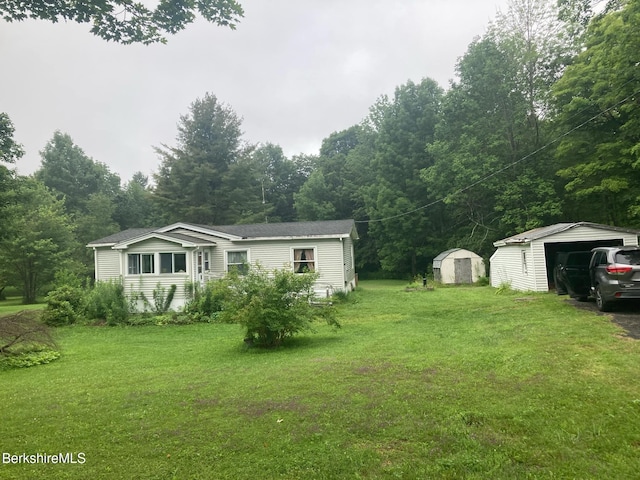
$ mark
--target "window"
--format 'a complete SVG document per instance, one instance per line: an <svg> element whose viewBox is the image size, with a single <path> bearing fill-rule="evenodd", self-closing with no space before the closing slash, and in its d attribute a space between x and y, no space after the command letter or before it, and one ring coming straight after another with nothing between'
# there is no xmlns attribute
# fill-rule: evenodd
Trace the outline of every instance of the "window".
<svg viewBox="0 0 640 480"><path fill-rule="evenodd" d="M230 272L234 270L238 271L241 274L246 274L248 270L248 251L244 250L245 251L227 251L227 271Z"/></svg>
<svg viewBox="0 0 640 480"><path fill-rule="evenodd" d="M198 272L199 273L203 273L203 271L206 272L210 270L209 254L208 250L204 252L198 252L197 258Z"/></svg>
<svg viewBox="0 0 640 480"><path fill-rule="evenodd" d="M595 253L594 260L593 259L594 266L602 265L606 265L607 263L606 256L605 252L599 251Z"/></svg>
<svg viewBox="0 0 640 480"><path fill-rule="evenodd" d="M133 275L154 273L154 254L128 254L128 274Z"/></svg>
<svg viewBox="0 0 640 480"><path fill-rule="evenodd" d="M526 251L523 250L522 253L522 273L524 274L528 274L527 259Z"/></svg>
<svg viewBox="0 0 640 480"><path fill-rule="evenodd" d="M160 253L160 273L182 273L186 272L186 253Z"/></svg>
<svg viewBox="0 0 640 480"><path fill-rule="evenodd" d="M316 266L315 253L313 248L308 249L294 249L293 252L294 261L293 262L294 272L297 273L316 272Z"/></svg>

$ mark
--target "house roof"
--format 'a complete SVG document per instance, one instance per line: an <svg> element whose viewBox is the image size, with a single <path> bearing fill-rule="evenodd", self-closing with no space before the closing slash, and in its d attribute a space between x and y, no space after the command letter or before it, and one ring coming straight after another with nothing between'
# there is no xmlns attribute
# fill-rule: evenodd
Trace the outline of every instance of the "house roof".
<svg viewBox="0 0 640 480"><path fill-rule="evenodd" d="M524 244L578 227L588 227L592 228L638 235L640 231L631 229L612 226L588 222L575 222L573 223L559 223L552 225L538 228L523 232L507 238L492 243L496 247L514 244Z"/></svg>
<svg viewBox="0 0 640 480"><path fill-rule="evenodd" d="M86 246L90 246L89 247L106 246L112 245L138 237L143 236L156 230L155 228L131 228L102 238L91 242Z"/></svg>
<svg viewBox="0 0 640 480"><path fill-rule="evenodd" d="M332 221L298 222L213 226L209 226L184 223L180 223L160 228L138 228L130 229L90 242L87 246L92 247L122 245L134 243L155 236L171 237L178 240L200 244L208 243L215 244L215 242L205 240L183 233L174 233L170 230L179 228L188 230L191 226L200 233L204 233L214 236L221 236L240 241L244 240L273 239L279 239L349 237L358 238L354 220L336 220Z"/></svg>
<svg viewBox="0 0 640 480"><path fill-rule="evenodd" d="M354 235L357 239L357 234L355 228L355 222L352 220L336 220L332 221L294 222L233 225L204 227L216 232L224 233L245 239L292 238L315 237L343 237Z"/></svg>

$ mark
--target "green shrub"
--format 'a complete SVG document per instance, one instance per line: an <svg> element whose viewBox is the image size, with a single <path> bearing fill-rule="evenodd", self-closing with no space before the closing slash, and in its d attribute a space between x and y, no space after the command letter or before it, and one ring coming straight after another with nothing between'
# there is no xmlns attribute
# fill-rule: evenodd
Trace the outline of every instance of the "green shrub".
<svg viewBox="0 0 640 480"><path fill-rule="evenodd" d="M168 312L176 291L177 287L173 284L170 286L169 291L158 282L152 293L153 303L151 303L143 292L140 292L136 297L136 301L138 297L144 301L145 311L148 309L154 313L161 314Z"/></svg>
<svg viewBox="0 0 640 480"><path fill-rule="evenodd" d="M25 352L19 354L6 356L0 356L0 370L5 370L15 368L25 368L52 362L60 357L60 352L55 350L45 349L45 350Z"/></svg>
<svg viewBox="0 0 640 480"><path fill-rule="evenodd" d="M188 300L183 311L190 316L194 322L210 322L218 320L221 311L223 307L224 298L228 296L226 290L228 287L228 283L224 281L210 281L203 286L198 283L190 283L185 286Z"/></svg>
<svg viewBox="0 0 640 480"><path fill-rule="evenodd" d="M311 302L314 295L313 286L318 275L313 273L297 274L288 270L276 270L269 272L258 266L250 269L244 276L232 271L224 280L218 282L225 293L222 310L220 314L223 320L237 322L245 328L245 340L246 344L264 347L274 347L280 345L284 339L303 331L312 330L312 322L317 319L323 319L328 323L339 327L333 308L329 306L320 307L314 306Z"/></svg>
<svg viewBox="0 0 640 480"><path fill-rule="evenodd" d="M83 317L85 297L83 290L77 286L67 285L62 285L48 293L46 300L47 305L42 314L42 321L48 325L53 326L71 325Z"/></svg>
<svg viewBox="0 0 640 480"><path fill-rule="evenodd" d="M86 314L88 319L104 321L110 325L126 324L130 314L129 303L124 291L124 287L120 282L114 281L97 282L88 295L86 306Z"/></svg>

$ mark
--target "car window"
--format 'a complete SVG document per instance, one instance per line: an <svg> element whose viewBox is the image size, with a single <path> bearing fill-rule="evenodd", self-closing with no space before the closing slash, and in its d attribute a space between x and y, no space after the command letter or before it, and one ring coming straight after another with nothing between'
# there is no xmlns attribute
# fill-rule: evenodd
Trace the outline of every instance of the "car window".
<svg viewBox="0 0 640 480"><path fill-rule="evenodd" d="M584 265L588 265L591 257L591 252L576 252L568 256L567 263L568 266Z"/></svg>
<svg viewBox="0 0 640 480"><path fill-rule="evenodd" d="M615 258L616 263L622 264L633 265L640 265L640 250L632 250L630 251L621 251L616 253Z"/></svg>
<svg viewBox="0 0 640 480"><path fill-rule="evenodd" d="M606 263L605 257L605 253L603 252L597 252L594 259L594 265L601 265Z"/></svg>

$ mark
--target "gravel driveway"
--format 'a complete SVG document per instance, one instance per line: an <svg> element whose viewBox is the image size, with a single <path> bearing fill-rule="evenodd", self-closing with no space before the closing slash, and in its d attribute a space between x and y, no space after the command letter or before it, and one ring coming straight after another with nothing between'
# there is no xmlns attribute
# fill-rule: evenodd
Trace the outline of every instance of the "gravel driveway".
<svg viewBox="0 0 640 480"><path fill-rule="evenodd" d="M579 308L593 312L599 315L607 315L612 316L612 321L624 328L628 337L640 340L640 302L636 301L621 302L615 306L613 312L605 313L599 312L595 304L595 300L591 299L585 302L580 302L574 299L567 299L568 302Z"/></svg>

